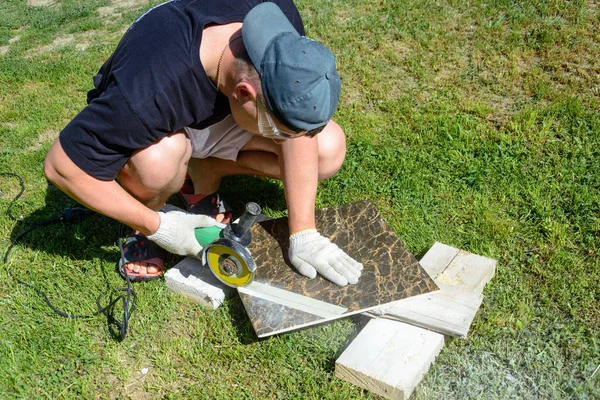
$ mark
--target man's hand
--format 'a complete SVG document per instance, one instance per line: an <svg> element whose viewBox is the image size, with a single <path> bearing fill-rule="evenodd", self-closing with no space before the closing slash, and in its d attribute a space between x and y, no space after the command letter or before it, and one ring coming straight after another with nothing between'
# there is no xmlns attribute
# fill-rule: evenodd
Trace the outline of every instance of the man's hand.
<svg viewBox="0 0 600 400"><path fill-rule="evenodd" d="M316 277L317 272L327 279L338 285L343 286L349 283L354 284L358 282L363 266L348 255L336 245L320 234L314 229L309 229L294 234L290 236L289 258L294 267L302 274L312 279Z"/></svg>
<svg viewBox="0 0 600 400"><path fill-rule="evenodd" d="M199 258L202 247L197 241L194 233L195 228L214 226L217 221L209 216L192 214L182 211L159 211L160 222L159 229L154 233L146 237L168 251L174 254Z"/></svg>

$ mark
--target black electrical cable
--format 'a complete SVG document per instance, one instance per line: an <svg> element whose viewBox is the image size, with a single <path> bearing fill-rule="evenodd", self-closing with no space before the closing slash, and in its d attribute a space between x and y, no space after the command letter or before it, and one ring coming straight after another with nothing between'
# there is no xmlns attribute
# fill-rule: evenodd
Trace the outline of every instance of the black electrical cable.
<svg viewBox="0 0 600 400"><path fill-rule="evenodd" d="M29 233L41 227L50 225L58 222L65 223L80 222L88 216L95 214L91 209L77 207L65 209L62 215L45 220L35 222L19 219L13 216L12 211L12 207L21 196L25 189L24 181L18 174L10 172L0 172L0 176L8 176L18 178L21 190L11 201L7 209L7 213L8 217L16 222L31 225L28 229L18 235L11 243L4 254L3 261L5 264L8 275L19 283L33 290L41 296L45 302L54 312L63 317L70 319L74 319L91 318L102 314L106 316L109 323L116 325L119 329L119 340L122 341L127 336L128 324L130 317L134 310L137 297L135 292L131 287L131 283L129 278L126 273L126 280L127 286L123 288L113 289L117 292L126 292L126 295L122 295L111 301L106 306L102 307L101 303L101 299L108 293L109 289L100 294L96 300L98 310L91 314L84 315L67 313L59 309L52 304L45 292L26 282L21 280L12 274L9 268L8 263L9 255L12 249ZM123 302L123 322L117 320L110 312L121 298ZM124 257L122 244L120 239L118 240L121 256Z"/></svg>

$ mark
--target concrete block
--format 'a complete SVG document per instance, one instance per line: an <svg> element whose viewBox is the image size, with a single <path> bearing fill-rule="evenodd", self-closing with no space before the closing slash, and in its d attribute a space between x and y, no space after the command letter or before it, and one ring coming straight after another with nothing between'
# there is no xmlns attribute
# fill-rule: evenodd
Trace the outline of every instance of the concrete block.
<svg viewBox="0 0 600 400"><path fill-rule="evenodd" d="M375 319L370 321L337 360L335 367L335 375L339 378L375 393L388 399L397 400L408 399L444 345L444 335L396 321L381 319Z"/></svg>
<svg viewBox="0 0 600 400"><path fill-rule="evenodd" d="M203 266L201 262L195 258L187 257L170 269L165 274L165 281L168 288L189 298L207 307L214 309L218 308L223 302L225 298L229 297L236 293L235 289L228 286L219 281L213 274L207 266Z"/></svg>

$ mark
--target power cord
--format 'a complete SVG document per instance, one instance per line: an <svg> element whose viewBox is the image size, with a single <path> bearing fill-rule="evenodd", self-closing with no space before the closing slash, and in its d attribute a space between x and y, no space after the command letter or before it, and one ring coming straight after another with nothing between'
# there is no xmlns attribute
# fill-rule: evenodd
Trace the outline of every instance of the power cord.
<svg viewBox="0 0 600 400"><path fill-rule="evenodd" d="M6 270L10 277L14 279L19 283L33 290L41 296L45 302L54 312L63 317L70 319L92 318L101 314L105 315L109 323L109 326L114 325L118 327L118 335L116 335L120 341L124 340L127 334L129 319L135 308L135 304L137 299L135 291L131 287L131 283L129 278L126 273L126 280L127 286L123 288L114 289L115 292L126 292L113 300L111 300L107 306L102 307L101 300L111 289L108 289L98 296L96 300L98 310L91 314L72 314L64 312L53 305L45 293L45 292L26 282L21 280L12 274L9 268L8 263L9 255L11 251L24 237L33 231L41 227L57 223L79 223L89 216L96 213L89 209L80 207L68 208L59 216L40 221L33 222L16 218L12 213L12 208L16 202L21 196L25 190L24 180L17 174L10 172L0 172L0 176L5 176L14 177L18 179L21 188L19 192L11 201L7 210L7 214L11 220L17 221L19 223L30 225L30 227L16 237L11 243L5 252L3 260L6 266ZM123 320L119 321L112 314L115 304L122 299L123 307ZM120 238L118 242L122 258L124 256Z"/></svg>

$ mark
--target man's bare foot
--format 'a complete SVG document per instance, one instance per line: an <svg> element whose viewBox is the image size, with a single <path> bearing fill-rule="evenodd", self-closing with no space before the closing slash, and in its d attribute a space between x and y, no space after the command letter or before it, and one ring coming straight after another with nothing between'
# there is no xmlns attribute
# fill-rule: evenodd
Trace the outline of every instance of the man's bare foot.
<svg viewBox="0 0 600 400"><path fill-rule="evenodd" d="M128 236L123 246L123 255L119 261L119 271L122 276L132 281L146 281L159 278L163 274L164 263L158 252L160 248L153 242L148 239L143 235L136 232Z"/></svg>

